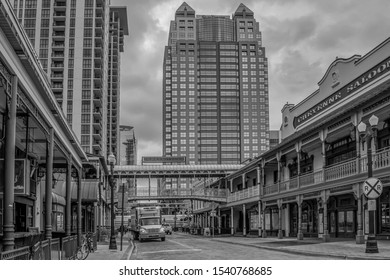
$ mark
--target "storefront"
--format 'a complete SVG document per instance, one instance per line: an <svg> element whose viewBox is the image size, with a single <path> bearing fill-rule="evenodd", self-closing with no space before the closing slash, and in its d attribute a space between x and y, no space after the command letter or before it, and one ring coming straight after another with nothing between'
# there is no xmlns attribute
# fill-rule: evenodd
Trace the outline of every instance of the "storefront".
<svg viewBox="0 0 390 280"><path fill-rule="evenodd" d="M333 196L330 197L328 203L328 213L329 229L329 233L331 237L340 237L351 238L355 237L356 232L357 228L357 202L352 194L343 194L345 195Z"/></svg>
<svg viewBox="0 0 390 280"><path fill-rule="evenodd" d="M378 234L388 237L390 236L390 187L385 187L382 194L379 199L379 215L378 219L379 223L379 230Z"/></svg>

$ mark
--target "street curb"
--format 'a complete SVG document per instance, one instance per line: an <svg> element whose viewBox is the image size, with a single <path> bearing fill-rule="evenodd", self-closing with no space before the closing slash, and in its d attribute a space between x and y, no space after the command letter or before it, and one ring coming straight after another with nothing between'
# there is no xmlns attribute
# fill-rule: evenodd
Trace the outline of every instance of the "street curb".
<svg viewBox="0 0 390 280"><path fill-rule="evenodd" d="M255 247L272 251L286 252L287 253L302 255L319 256L325 256L337 258L345 260L390 260L390 258L382 257L377 257L373 256L369 257L354 256L350 256L337 254L331 254L318 252L306 251L298 251L285 248L278 248L265 246L250 244L236 242L232 242L224 240L215 240L214 238L214 241L225 243L240 245L250 247Z"/></svg>
<svg viewBox="0 0 390 280"><path fill-rule="evenodd" d="M130 244L123 255L121 259L122 260L130 260L131 257L134 249L134 244L133 240L130 240Z"/></svg>

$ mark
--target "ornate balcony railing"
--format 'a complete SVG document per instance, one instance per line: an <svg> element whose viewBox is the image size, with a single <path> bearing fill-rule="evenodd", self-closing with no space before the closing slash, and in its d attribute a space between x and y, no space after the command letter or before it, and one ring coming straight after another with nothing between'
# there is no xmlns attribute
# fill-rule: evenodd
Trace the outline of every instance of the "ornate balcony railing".
<svg viewBox="0 0 390 280"><path fill-rule="evenodd" d="M230 193L228 194L227 198L227 202L232 202L241 200L253 197L259 197L259 187L257 186L253 186L236 192Z"/></svg>
<svg viewBox="0 0 390 280"><path fill-rule="evenodd" d="M271 184L264 187L264 195L268 195L287 191L298 188L308 187L325 182L328 182L345 178L358 174L358 172L362 173L367 172L367 157L365 156L359 159L353 159L318 170L317 170L312 173L305 174L280 182L280 187L278 183ZM383 149L373 154L373 170L377 170L390 167L390 149ZM299 184L297 183L299 178Z"/></svg>

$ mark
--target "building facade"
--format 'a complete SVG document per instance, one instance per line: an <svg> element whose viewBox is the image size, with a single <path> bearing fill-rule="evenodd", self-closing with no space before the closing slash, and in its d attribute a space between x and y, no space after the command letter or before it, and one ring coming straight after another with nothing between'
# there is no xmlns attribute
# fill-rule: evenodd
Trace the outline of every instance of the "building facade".
<svg viewBox="0 0 390 280"><path fill-rule="evenodd" d="M363 56L355 55L347 59L337 58L329 67L318 85L318 89L297 105L287 103L282 109L281 142L276 146L234 173L224 178L226 187L229 191L226 204L219 204L219 218L215 224L221 231L246 235L253 234L265 237L271 235L280 237L291 236L301 239L307 236L323 237L325 241L336 237L355 238L357 243L362 243L369 232L370 222L368 200L363 193L363 184L369 176L377 178L382 182L382 193L376 200L374 225L377 238L390 239L390 128L390 37ZM204 226L210 226L209 208L195 209L195 221ZM209 188L221 185L217 182Z"/></svg>
<svg viewBox="0 0 390 280"><path fill-rule="evenodd" d="M52 92L50 83L25 32L19 22L9 1L2 1L0 8L0 252L10 251L23 246L32 246L41 240L46 240L54 238L60 233L64 236L70 236L75 233L81 241L82 223L81 211L82 201L80 192L75 191L82 189L82 178L83 162L87 161L88 157L77 140ZM55 192L63 181L62 196ZM30 247L28 247L23 257L29 257ZM75 185L73 198L71 185ZM72 208L72 197L76 206Z"/></svg>
<svg viewBox="0 0 390 280"><path fill-rule="evenodd" d="M185 156L188 164L236 164L257 156L266 151L269 145L268 73L267 61L259 27L252 11L242 3L232 16L196 15L194 10L185 2L175 12L175 19L171 21L168 42L164 52L163 103L163 156Z"/></svg>
<svg viewBox="0 0 390 280"><path fill-rule="evenodd" d="M119 165L137 165L137 143L135 135L135 131L134 127L130 126L120 125L120 139L119 160Z"/></svg>
<svg viewBox="0 0 390 280"><path fill-rule="evenodd" d="M119 120L119 88L120 58L119 53L123 51L123 36L128 34L126 7L109 7L109 1L103 0L88 0L84 1L68 0L34 0L22 1L16 0L11 2L20 23L24 28L39 58L40 63L50 79L52 90L69 123L76 134L85 152L100 156L105 156L111 152L117 153L118 146Z"/></svg>

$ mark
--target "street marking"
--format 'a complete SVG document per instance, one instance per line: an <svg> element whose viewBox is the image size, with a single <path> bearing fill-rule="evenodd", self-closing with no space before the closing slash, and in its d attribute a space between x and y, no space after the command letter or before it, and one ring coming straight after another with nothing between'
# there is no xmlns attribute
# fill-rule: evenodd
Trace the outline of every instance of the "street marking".
<svg viewBox="0 0 390 280"><path fill-rule="evenodd" d="M161 253L178 252L186 252L193 251L191 252L198 251L203 251L200 249L175 249L171 250L162 250L158 251L144 252L140 254L152 254Z"/></svg>
<svg viewBox="0 0 390 280"><path fill-rule="evenodd" d="M182 246L186 248L193 249L194 249L194 247L184 244L181 243L176 241L170 240L168 241Z"/></svg>

